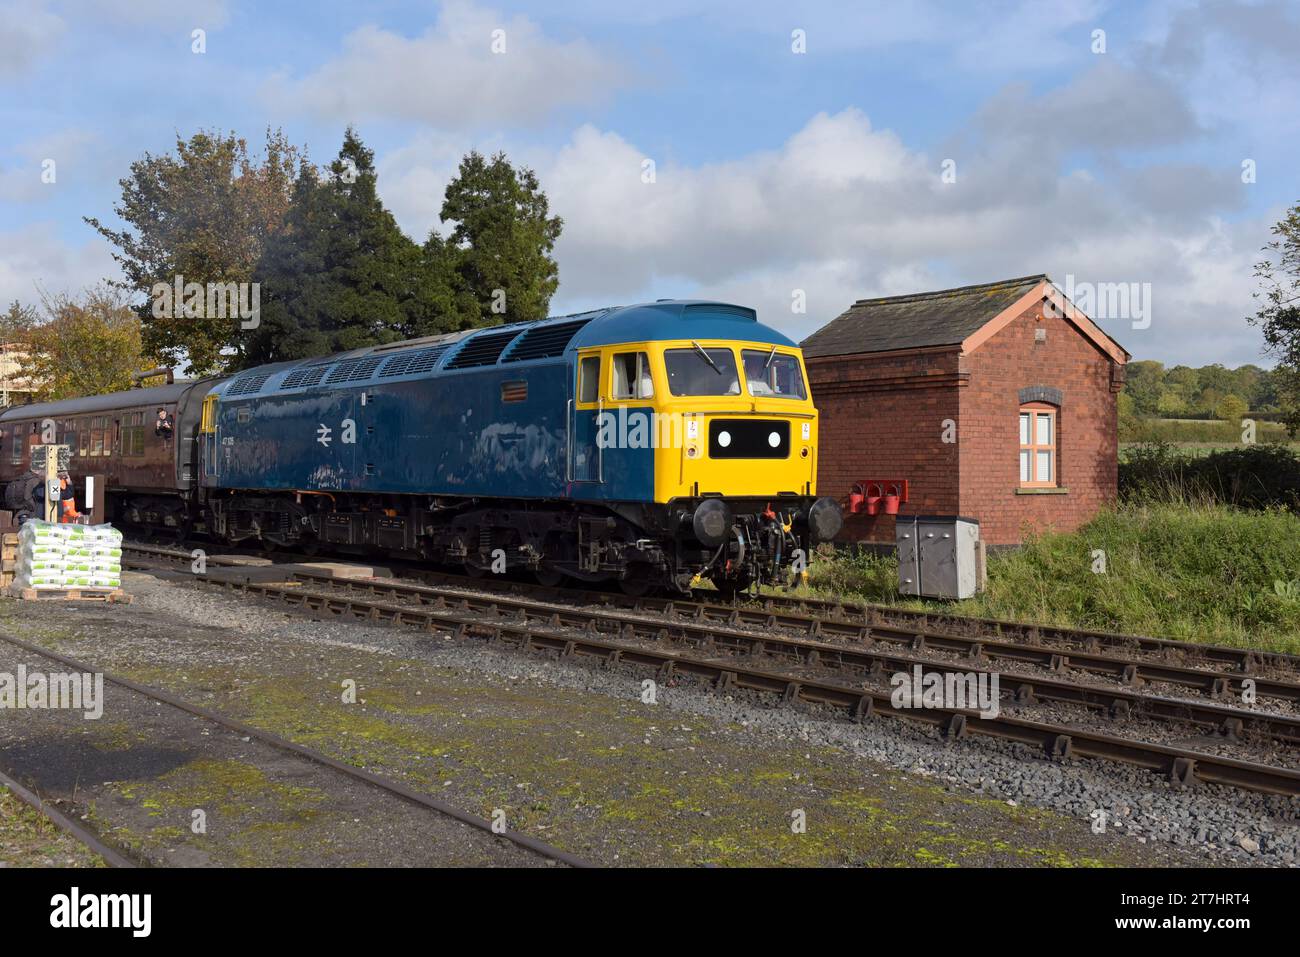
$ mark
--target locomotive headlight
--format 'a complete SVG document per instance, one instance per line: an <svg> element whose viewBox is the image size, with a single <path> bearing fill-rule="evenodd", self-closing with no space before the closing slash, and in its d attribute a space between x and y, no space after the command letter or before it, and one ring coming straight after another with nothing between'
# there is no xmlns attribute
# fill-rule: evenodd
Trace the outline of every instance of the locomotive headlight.
<svg viewBox="0 0 1300 957"><path fill-rule="evenodd" d="M717 436L717 441L720 446L724 448L729 447L731 443L731 436L729 432L725 431L720 431Z"/></svg>
<svg viewBox="0 0 1300 957"><path fill-rule="evenodd" d="M779 433L773 430L768 437L768 442L771 448L775 448L779 447L781 443L781 437Z"/></svg>
<svg viewBox="0 0 1300 957"><path fill-rule="evenodd" d="M686 454L688 458L696 458L699 454L699 450L697 446L693 445L687 445L686 450Z"/></svg>

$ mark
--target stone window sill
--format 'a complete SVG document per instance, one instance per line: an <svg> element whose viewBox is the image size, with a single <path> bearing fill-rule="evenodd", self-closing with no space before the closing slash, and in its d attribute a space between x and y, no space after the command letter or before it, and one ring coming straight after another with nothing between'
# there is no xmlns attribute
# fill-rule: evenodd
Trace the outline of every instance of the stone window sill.
<svg viewBox="0 0 1300 957"><path fill-rule="evenodd" d="M1043 488L1017 488L1014 494L1021 495L1064 495L1069 493L1068 488L1058 487L1047 487Z"/></svg>

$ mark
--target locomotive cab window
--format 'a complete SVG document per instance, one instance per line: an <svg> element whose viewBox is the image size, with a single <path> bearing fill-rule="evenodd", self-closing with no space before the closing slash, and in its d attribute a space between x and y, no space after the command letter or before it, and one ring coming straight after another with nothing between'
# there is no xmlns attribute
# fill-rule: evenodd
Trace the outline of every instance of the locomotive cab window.
<svg viewBox="0 0 1300 957"><path fill-rule="evenodd" d="M594 403L598 401L600 393L600 355L595 355L580 358L579 369L578 403Z"/></svg>
<svg viewBox="0 0 1300 957"><path fill-rule="evenodd" d="M693 342L692 348L666 350L664 354L670 391L673 396L724 396L740 394L740 385L734 353L729 348L704 348Z"/></svg>
<svg viewBox="0 0 1300 957"><path fill-rule="evenodd" d="M616 354L613 358L613 398L617 400L653 398L654 391L648 354L644 352Z"/></svg>
<svg viewBox="0 0 1300 957"><path fill-rule="evenodd" d="M1045 403L1028 403L1020 407L1019 420L1019 483L1021 488L1050 488L1058 486L1057 461L1057 408Z"/></svg>
<svg viewBox="0 0 1300 957"><path fill-rule="evenodd" d="M768 351L742 350L742 357L749 394L756 397L778 397L802 400L807 398L798 358L792 355L778 353L774 348Z"/></svg>

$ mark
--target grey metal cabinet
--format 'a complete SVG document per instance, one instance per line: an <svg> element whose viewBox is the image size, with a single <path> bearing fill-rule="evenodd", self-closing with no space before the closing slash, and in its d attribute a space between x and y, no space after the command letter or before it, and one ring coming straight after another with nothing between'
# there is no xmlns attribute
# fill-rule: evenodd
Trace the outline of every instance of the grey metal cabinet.
<svg viewBox="0 0 1300 957"><path fill-rule="evenodd" d="M896 539L899 568L899 588L901 595L948 599L963 599L971 597L984 588L984 554L978 520L957 516L900 516L896 524Z"/></svg>

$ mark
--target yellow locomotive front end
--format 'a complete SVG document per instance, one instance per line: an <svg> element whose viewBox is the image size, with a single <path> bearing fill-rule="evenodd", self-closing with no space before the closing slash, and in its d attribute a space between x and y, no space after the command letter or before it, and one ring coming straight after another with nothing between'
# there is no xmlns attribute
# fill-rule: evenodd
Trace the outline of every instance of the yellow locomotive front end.
<svg viewBox="0 0 1300 957"><path fill-rule="evenodd" d="M680 589L707 578L727 592L761 583L786 581L804 571L810 546L829 539L839 530L840 511L833 501L816 499L817 419L800 350L792 344L705 337L686 339L667 337L582 350L579 357L579 409L592 409L606 430L598 437L594 473L607 488L628 490L622 480L639 470L629 462L643 461L647 469L645 523L657 541L672 540L671 576Z"/></svg>

